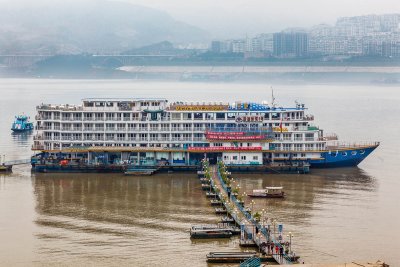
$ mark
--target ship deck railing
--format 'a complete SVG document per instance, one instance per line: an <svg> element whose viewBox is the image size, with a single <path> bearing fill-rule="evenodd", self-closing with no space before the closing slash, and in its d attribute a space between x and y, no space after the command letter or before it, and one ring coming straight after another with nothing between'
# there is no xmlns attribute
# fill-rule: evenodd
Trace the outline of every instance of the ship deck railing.
<svg viewBox="0 0 400 267"><path fill-rule="evenodd" d="M83 110L83 106L79 105L56 105L46 104L42 104L36 107L37 109L54 110L70 111Z"/></svg>
<svg viewBox="0 0 400 267"><path fill-rule="evenodd" d="M357 142L353 142L345 143L347 142L342 142L332 141L334 142L329 142L326 147L326 150L344 149L353 148L364 148L378 146L380 145L380 142L374 141Z"/></svg>

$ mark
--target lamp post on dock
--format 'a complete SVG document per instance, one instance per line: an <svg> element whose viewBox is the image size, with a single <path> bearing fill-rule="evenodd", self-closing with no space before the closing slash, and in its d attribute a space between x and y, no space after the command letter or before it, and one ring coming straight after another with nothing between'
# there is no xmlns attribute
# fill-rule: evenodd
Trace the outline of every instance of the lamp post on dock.
<svg viewBox="0 0 400 267"><path fill-rule="evenodd" d="M250 203L251 205L251 214L253 214L254 207L255 201L253 200L252 199Z"/></svg>
<svg viewBox="0 0 400 267"><path fill-rule="evenodd" d="M263 228L264 226L264 221L265 213L265 209L262 209L261 212L261 222Z"/></svg>
<svg viewBox="0 0 400 267"><path fill-rule="evenodd" d="M276 237L276 225L277 223L275 219L271 219L271 223L273 224L274 230L274 234L273 232L274 236L274 240Z"/></svg>
<svg viewBox="0 0 400 267"><path fill-rule="evenodd" d="M261 214L261 225L262 229L266 230L265 229L266 220L266 210L264 209L262 209Z"/></svg>
<svg viewBox="0 0 400 267"><path fill-rule="evenodd" d="M247 196L246 192L243 192L242 194L242 198L243 206L244 206L246 196Z"/></svg>
<svg viewBox="0 0 400 267"><path fill-rule="evenodd" d="M292 254L292 248L291 250L292 240L293 235L294 236L290 231L289 234L286 236L289 237L289 254Z"/></svg>
<svg viewBox="0 0 400 267"><path fill-rule="evenodd" d="M240 220L238 219L238 211L236 207L234 209L233 213L237 219ZM235 218L234 218L235 219ZM236 220L235 220L236 221Z"/></svg>

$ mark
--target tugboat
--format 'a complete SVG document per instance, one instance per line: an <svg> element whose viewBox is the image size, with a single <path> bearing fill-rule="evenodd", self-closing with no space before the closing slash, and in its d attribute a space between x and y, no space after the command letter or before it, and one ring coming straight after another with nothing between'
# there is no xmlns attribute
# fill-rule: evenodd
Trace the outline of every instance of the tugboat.
<svg viewBox="0 0 400 267"><path fill-rule="evenodd" d="M34 127L32 122L29 122L29 117L28 117L25 115L19 115L15 117L15 120L12 125L11 130L15 132L24 132L33 130Z"/></svg>

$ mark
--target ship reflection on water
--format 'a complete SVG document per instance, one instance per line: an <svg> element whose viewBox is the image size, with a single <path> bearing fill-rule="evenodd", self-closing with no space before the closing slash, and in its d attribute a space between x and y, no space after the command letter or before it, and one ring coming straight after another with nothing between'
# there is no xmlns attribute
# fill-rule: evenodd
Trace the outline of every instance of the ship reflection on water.
<svg viewBox="0 0 400 267"><path fill-rule="evenodd" d="M173 174L159 174L149 177L127 177L120 174L34 174L33 178L37 217L35 222L39 230L36 234L40 251L52 260L61 262L71 253L77 253L74 244L82 247L80 256L85 258L98 257L100 244L102 257L113 258L117 256L126 260L131 264L143 264L149 259L161 265L171 263L174 253L192 253L198 259L198 263L204 262L205 256L211 250L239 251L236 238L227 241L195 242L190 241L188 231L191 224L216 223L219 217L214 214L195 175L190 173ZM315 226L315 215L323 219L325 210L335 210L341 202L358 201L361 195L366 194L374 195L377 186L375 179L359 168L345 168L343 169L321 170L314 171L309 175L276 175L242 174L234 175L237 184L240 184L240 193L267 186L283 186L287 196L284 200L268 199L256 199L255 210L266 209L268 218L275 218L284 224L286 229L296 232L300 238L294 246L305 257L313 257L302 246L311 242L310 237L302 236L302 229ZM63 246L59 253L53 252L52 247ZM193 261L182 262L182 267L186 264ZM161 252L164 258L159 261ZM249 203L250 197L245 202Z"/></svg>
<svg viewBox="0 0 400 267"><path fill-rule="evenodd" d="M30 145L33 134L33 132L31 131L29 132L13 132L11 133L12 137L12 139L16 144L21 145L25 145L29 143Z"/></svg>

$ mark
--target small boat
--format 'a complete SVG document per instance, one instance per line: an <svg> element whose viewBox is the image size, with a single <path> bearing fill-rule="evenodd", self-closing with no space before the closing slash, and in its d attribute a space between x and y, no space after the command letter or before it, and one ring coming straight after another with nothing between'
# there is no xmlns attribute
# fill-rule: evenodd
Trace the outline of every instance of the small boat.
<svg viewBox="0 0 400 267"><path fill-rule="evenodd" d="M212 199L210 200L211 206L222 206L222 201L221 201L218 199Z"/></svg>
<svg viewBox="0 0 400 267"><path fill-rule="evenodd" d="M123 173L126 175L135 176L149 176L155 173L156 171L156 169L129 169Z"/></svg>
<svg viewBox="0 0 400 267"><path fill-rule="evenodd" d="M209 229L211 230L199 230L191 233L191 238L198 238L196 239L205 238L228 238L232 237L232 232L225 230L213 229Z"/></svg>
<svg viewBox="0 0 400 267"><path fill-rule="evenodd" d="M233 235L241 234L240 233L240 228L231 226L227 223L219 223L219 224L197 225L192 226L190 230L191 239L192 238L229 238Z"/></svg>
<svg viewBox="0 0 400 267"><path fill-rule="evenodd" d="M219 198L219 196L214 192L206 192L206 197L209 198Z"/></svg>
<svg viewBox="0 0 400 267"><path fill-rule="evenodd" d="M202 184L201 187L202 185L202 190L210 190L211 188L210 184Z"/></svg>
<svg viewBox="0 0 400 267"><path fill-rule="evenodd" d="M284 194L283 187L267 187L264 189L256 189L252 191L253 192L247 195L250 197L269 198L283 198L284 196Z"/></svg>
<svg viewBox="0 0 400 267"><path fill-rule="evenodd" d="M210 179L204 178L200 178L201 183L204 184L210 184L211 183Z"/></svg>
<svg viewBox="0 0 400 267"><path fill-rule="evenodd" d="M215 208L215 213L218 214L222 214L227 213L227 209L226 211L225 207L217 207L219 208Z"/></svg>
<svg viewBox="0 0 400 267"><path fill-rule="evenodd" d="M11 172L12 170L12 165L7 165L3 164L1 165L0 166L0 172Z"/></svg>
<svg viewBox="0 0 400 267"><path fill-rule="evenodd" d="M230 238L232 235L231 229L229 229L226 225L222 224L218 224L220 225L198 225L192 226L190 230L190 234L191 238Z"/></svg>
<svg viewBox="0 0 400 267"><path fill-rule="evenodd" d="M221 223L234 223L234 219L231 217L227 216L223 216L221 219Z"/></svg>
<svg viewBox="0 0 400 267"><path fill-rule="evenodd" d="M29 117L28 117L25 115L19 115L15 117L15 120L12 125L11 130L15 132L24 132L33 130L34 127L32 122L29 122Z"/></svg>

